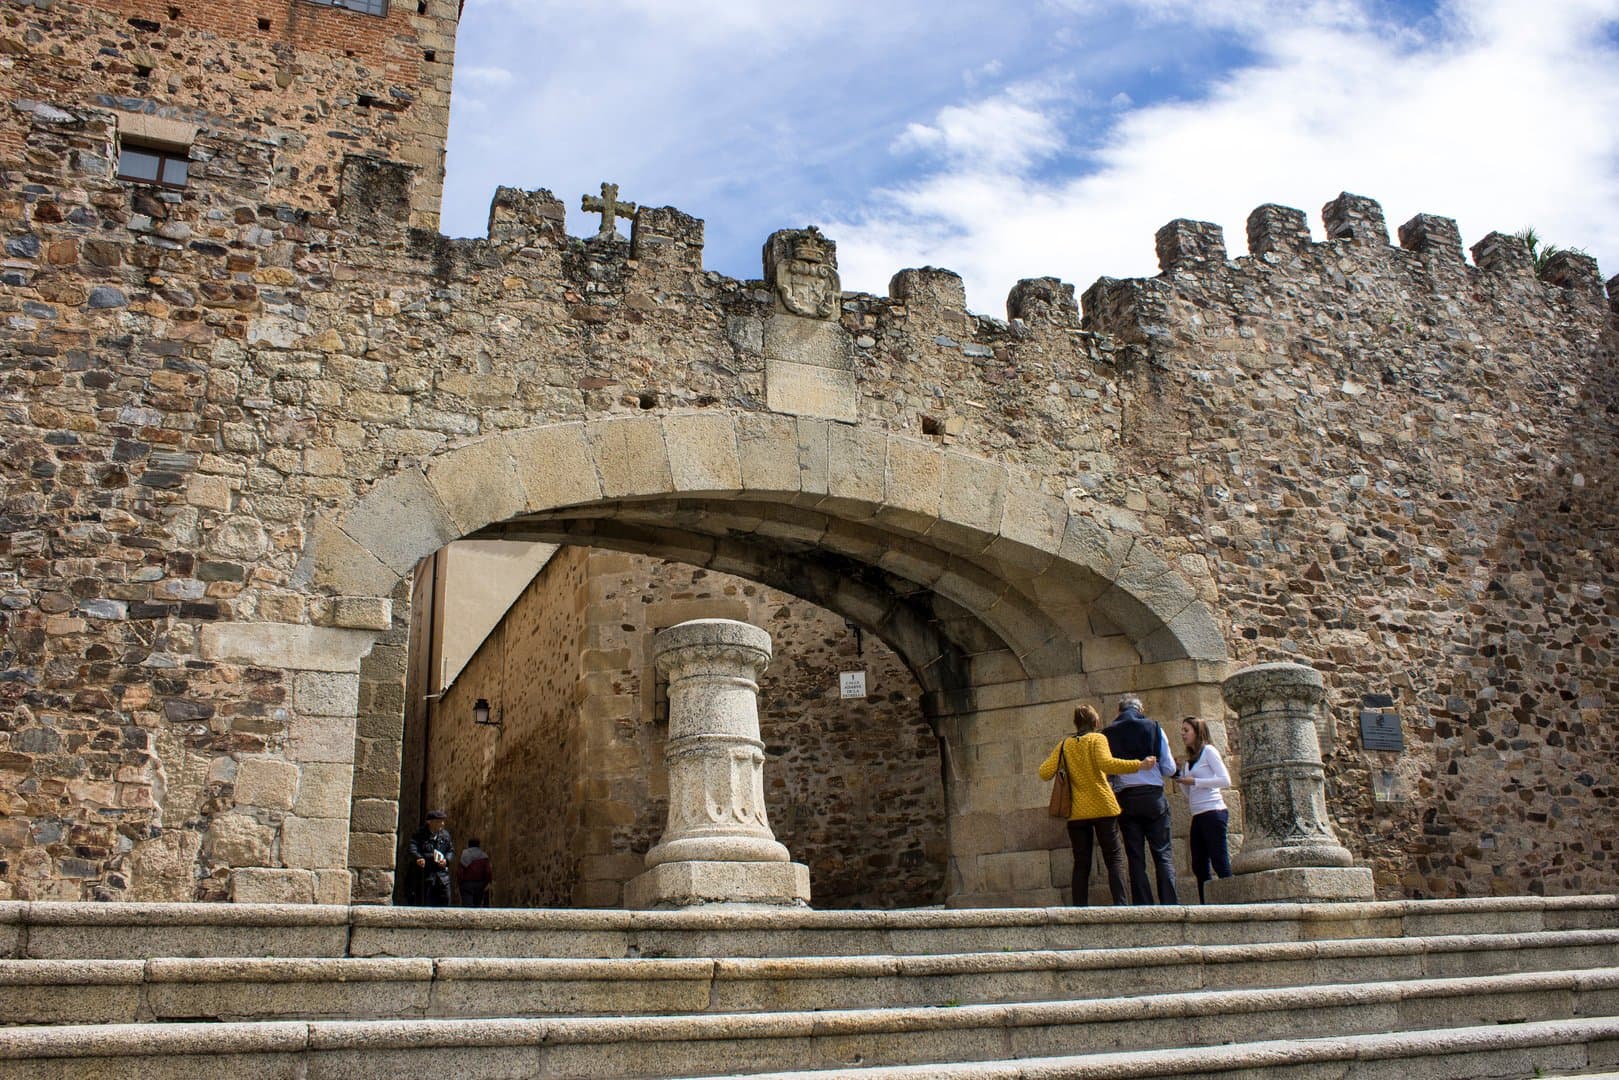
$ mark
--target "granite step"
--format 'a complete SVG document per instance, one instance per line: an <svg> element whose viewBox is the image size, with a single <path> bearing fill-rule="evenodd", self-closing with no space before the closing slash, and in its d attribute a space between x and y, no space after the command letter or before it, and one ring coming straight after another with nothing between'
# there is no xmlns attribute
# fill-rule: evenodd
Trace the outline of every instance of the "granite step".
<svg viewBox="0 0 1619 1080"><path fill-rule="evenodd" d="M749 910L626 911L493 909L479 910L241 904L104 904L0 901L0 959L138 959L162 957L548 957L552 958L856 956L1245 944L1480 933L1508 934L1619 927L1619 896L1528 897L1342 904L1118 908L1049 908L875 911Z"/></svg>
<svg viewBox="0 0 1619 1080"><path fill-rule="evenodd" d="M1203 1047L962 1063L822 1069L750 1074L750 1080L1156 1080L1160 1078L1201 1077L1261 1080L1525 1080L1532 1077L1564 1077L1579 1080L1619 1080L1612 1067L1619 1063L1619 1016L1443 1029L1417 1032L1339 1036L1300 1040L1271 1040ZM700 1080L725 1080L738 1074L714 1074Z"/></svg>
<svg viewBox="0 0 1619 1080"><path fill-rule="evenodd" d="M1209 1075L1208 1058L1226 1059L1232 1043L1329 1046L1335 1038L1402 1032L1408 1041L1423 1033L1448 1044L1445 1059L1470 1052L1453 1029L1505 1025L1503 1032L1543 1025L1585 1045L1578 1059L1547 1058L1553 1068L1611 1067L1619 1037L1619 967L1576 971L1142 995L1090 1000L938 1007L645 1017L471 1020L294 1021L212 1024L137 1024L8 1028L0 1032L0 1076L66 1078L118 1075L195 1080L212 1076L380 1077L455 1075L486 1077L669 1077L924 1065L936 1076L951 1062L1019 1063L1010 1075L1172 1075L1176 1073L1026 1072L1030 1059L1061 1059L1088 1070L1098 1055L1205 1048L1197 1075ZM1295 1067L1292 1076L1360 1076L1337 1066L1361 1056L1340 1048L1327 1072L1312 1058L1292 1060L1280 1049L1270 1063Z"/></svg>
<svg viewBox="0 0 1619 1080"><path fill-rule="evenodd" d="M0 1024L98 1024L183 1020L238 1021L250 1020L689 1014L1074 1000L1115 995L1347 983L1619 967L1619 929L1227 945L855 957L606 959L502 958L159 958L148 960L0 960Z"/></svg>

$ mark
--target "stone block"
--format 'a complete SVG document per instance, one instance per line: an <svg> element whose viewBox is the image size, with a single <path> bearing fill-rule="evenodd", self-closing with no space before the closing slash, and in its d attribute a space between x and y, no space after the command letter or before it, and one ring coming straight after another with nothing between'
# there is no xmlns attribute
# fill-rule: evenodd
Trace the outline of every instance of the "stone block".
<svg viewBox="0 0 1619 1080"><path fill-rule="evenodd" d="M766 400L769 407L776 412L795 416L814 417L849 423L857 422L859 411L858 385L853 370L820 363L803 363L788 359L767 357L765 364Z"/></svg>
<svg viewBox="0 0 1619 1080"><path fill-rule="evenodd" d="M986 614L999 602L1009 587L1005 581L996 578L968 562L952 558L947 566L946 570L935 579L932 587L941 595L953 601L969 611Z"/></svg>
<svg viewBox="0 0 1619 1080"><path fill-rule="evenodd" d="M298 579L311 581L316 586L347 594L387 594L393 589L400 575L347 534L334 520L319 516L310 528L305 557L299 566Z"/></svg>
<svg viewBox="0 0 1619 1080"><path fill-rule="evenodd" d="M951 821L950 838L952 850L960 855L974 855L1000 851L1005 847L1004 816L996 812L960 813Z"/></svg>
<svg viewBox="0 0 1619 1080"><path fill-rule="evenodd" d="M1197 601L1137 644L1144 663L1156 663L1185 659L1215 662L1223 661L1227 655L1225 640L1217 621L1205 605Z"/></svg>
<svg viewBox="0 0 1619 1080"><path fill-rule="evenodd" d="M215 817L209 826L206 836L206 845L212 859L232 867L268 866L273 860L274 829L248 816L235 814L227 814Z"/></svg>
<svg viewBox="0 0 1619 1080"><path fill-rule="evenodd" d="M666 415L662 420L664 442L668 452L671 481L676 491L728 494L740 491L743 485L735 425L727 415L712 413Z"/></svg>
<svg viewBox="0 0 1619 1080"><path fill-rule="evenodd" d="M942 520L981 535L977 542L962 545L971 552L983 551L1000 530L1007 493L1007 474L1005 466L969 455L950 453L944 455L941 483L940 513Z"/></svg>
<svg viewBox="0 0 1619 1080"><path fill-rule="evenodd" d="M430 462L426 471L427 481L462 536L486 525L518 515L527 509L526 491L514 465L509 439L488 438L449 451Z"/></svg>
<svg viewBox="0 0 1619 1080"><path fill-rule="evenodd" d="M357 674L341 672L299 672L294 679L294 707L305 716L350 717L355 716L359 693L359 679Z"/></svg>
<svg viewBox="0 0 1619 1080"><path fill-rule="evenodd" d="M585 427L601 484L602 494L609 498L668 493L673 488L668 455L660 422L655 417L637 417L590 422Z"/></svg>
<svg viewBox="0 0 1619 1080"><path fill-rule="evenodd" d="M1132 547L1112 586L1098 598L1097 606L1135 641L1145 639L1198 601L1195 590L1166 563L1141 542Z"/></svg>
<svg viewBox="0 0 1619 1080"><path fill-rule="evenodd" d="M396 833L362 832L350 832L348 862L351 867L370 869L393 869L398 853Z"/></svg>
<svg viewBox="0 0 1619 1080"><path fill-rule="evenodd" d="M595 457L586 438L583 424L569 423L529 429L506 437L512 460L524 487L527 511L536 511L596 501L601 498L602 490L596 467Z"/></svg>
<svg viewBox="0 0 1619 1080"><path fill-rule="evenodd" d="M85 1024L133 1024L139 1017L143 960L76 960L72 961L34 961L34 970L20 970L10 975L0 975L0 1013L10 1025Z"/></svg>
<svg viewBox="0 0 1619 1080"><path fill-rule="evenodd" d="M1205 887L1207 902L1224 904L1349 902L1371 900L1374 896L1372 869L1363 867L1289 867L1237 875L1209 881Z"/></svg>
<svg viewBox="0 0 1619 1080"><path fill-rule="evenodd" d="M355 749L354 718L307 716L297 714L292 719L289 730L287 757L300 763L312 762L353 763Z"/></svg>
<svg viewBox="0 0 1619 1080"><path fill-rule="evenodd" d="M805 865L790 862L681 861L664 863L651 867L624 886L624 902L630 908L679 908L722 903L790 905L808 905L810 898L809 872Z"/></svg>
<svg viewBox="0 0 1619 1080"><path fill-rule="evenodd" d="M1032 485L1009 482L998 531L1005 540L1041 553L1055 553L1061 550L1066 533L1069 514L1066 504L1060 499L1047 495ZM1034 558L1026 560L1031 568L1043 569L1045 560Z"/></svg>
<svg viewBox="0 0 1619 1080"><path fill-rule="evenodd" d="M202 626L199 644L203 658L300 671L359 672L361 658L371 649L375 636L373 632L296 624L266 623L213 623Z"/></svg>
<svg viewBox="0 0 1619 1080"><path fill-rule="evenodd" d="M353 884L353 876L347 868L318 870L315 875L315 903L334 905L346 905L350 903Z"/></svg>
<svg viewBox="0 0 1619 1080"><path fill-rule="evenodd" d="M1007 811L1005 826L1005 844L1008 849L1043 851L1069 851L1065 820L1050 817L1046 807L1042 806ZM1049 796L1049 785L1042 785L1031 767L1025 778L1031 786L1041 789Z"/></svg>
<svg viewBox="0 0 1619 1080"><path fill-rule="evenodd" d="M145 959L151 957L344 957L348 935L347 912L247 910L228 904L173 904L145 907L124 904L76 903L33 907L27 956L34 959ZM249 868L238 872L247 877L263 873L281 874L286 871Z"/></svg>
<svg viewBox="0 0 1619 1080"><path fill-rule="evenodd" d="M299 796L299 770L296 765L278 758L266 757L249 757L241 760L238 766L235 781L235 805L284 810L292 809Z"/></svg>
<svg viewBox="0 0 1619 1080"><path fill-rule="evenodd" d="M736 427L743 493L744 498L760 494L796 493L800 491L797 423L790 417L765 414L744 414L736 419Z"/></svg>
<svg viewBox="0 0 1619 1080"><path fill-rule="evenodd" d="M339 596L332 599L332 623L336 626L346 628L383 631L391 629L392 621L392 601L385 597L359 596Z"/></svg>
<svg viewBox="0 0 1619 1080"><path fill-rule="evenodd" d="M236 903L315 903L315 874L310 870L296 869L240 868L232 871L230 883L232 901Z"/></svg>
<svg viewBox="0 0 1619 1080"><path fill-rule="evenodd" d="M297 800L294 809L298 816L313 818L334 818L347 816L350 811L353 768L350 764L336 763L308 762L298 768L301 775Z"/></svg>
<svg viewBox="0 0 1619 1080"><path fill-rule="evenodd" d="M885 481L887 440L881 433L847 425L830 425L828 429L828 469L827 480L828 498L836 500L846 516L870 517L882 499Z"/></svg>
<svg viewBox="0 0 1619 1080"><path fill-rule="evenodd" d="M1135 668L1141 661L1140 653L1124 634L1089 639L1084 644L1084 668L1088 672L1117 668Z"/></svg>
<svg viewBox="0 0 1619 1080"><path fill-rule="evenodd" d="M884 505L878 516L917 534L924 532L939 516L943 478L943 455L933 447L915 440L891 437L888 442L887 465L883 501Z"/></svg>
<svg viewBox="0 0 1619 1080"><path fill-rule="evenodd" d="M822 420L801 418L796 423L796 439L798 466L798 489L801 493L801 501L812 504L820 501L828 492L830 461L830 425Z"/></svg>
<svg viewBox="0 0 1619 1080"><path fill-rule="evenodd" d="M390 799L375 799L365 798L354 801L352 809L352 826L355 832L392 833L397 828L399 811L397 801Z"/></svg>
<svg viewBox="0 0 1619 1080"><path fill-rule="evenodd" d="M381 480L341 517L339 524L344 532L398 575L410 572L421 558L462 535L426 478L418 469L406 469ZM391 587L384 589L343 591L386 593L391 591Z"/></svg>
<svg viewBox="0 0 1619 1080"><path fill-rule="evenodd" d="M1114 532L1094 519L1078 513L1070 513L1057 552L1058 558L1084 572L1083 580L1074 581L1071 586L1085 599L1094 599L1117 577L1135 543L1134 537Z"/></svg>
<svg viewBox="0 0 1619 1080"><path fill-rule="evenodd" d="M281 861L287 866L313 869L346 868L349 831L347 819L338 818L305 818L289 816L282 822Z"/></svg>
<svg viewBox="0 0 1619 1080"><path fill-rule="evenodd" d="M977 857L981 884L985 891L997 893L1010 893L1050 887L1050 857L1047 850L989 853Z"/></svg>

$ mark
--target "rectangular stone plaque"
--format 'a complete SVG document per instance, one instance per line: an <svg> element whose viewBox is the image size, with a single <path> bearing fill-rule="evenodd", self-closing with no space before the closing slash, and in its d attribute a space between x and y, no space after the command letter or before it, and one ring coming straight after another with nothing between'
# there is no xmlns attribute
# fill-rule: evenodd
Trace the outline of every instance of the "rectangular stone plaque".
<svg viewBox="0 0 1619 1080"><path fill-rule="evenodd" d="M844 698L863 698L867 697L866 680L866 673L862 671L840 672L840 695Z"/></svg>
<svg viewBox="0 0 1619 1080"><path fill-rule="evenodd" d="M854 423L858 416L858 392L855 380L852 345L848 334L836 320L803 318L778 311L765 321L763 338L767 404L771 411Z"/></svg>
<svg viewBox="0 0 1619 1080"><path fill-rule="evenodd" d="M852 423L858 419L858 394L853 371L844 370L766 358L766 395L768 408L776 412Z"/></svg>
<svg viewBox="0 0 1619 1080"><path fill-rule="evenodd" d="M1359 714L1363 749L1400 752L1404 750L1403 731L1398 714L1373 710L1362 710Z"/></svg>

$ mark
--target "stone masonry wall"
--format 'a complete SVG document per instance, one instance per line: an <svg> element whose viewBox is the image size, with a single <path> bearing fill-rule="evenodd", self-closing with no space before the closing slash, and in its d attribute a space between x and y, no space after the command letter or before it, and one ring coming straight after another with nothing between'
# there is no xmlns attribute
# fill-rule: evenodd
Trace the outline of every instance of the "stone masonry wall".
<svg viewBox="0 0 1619 1080"><path fill-rule="evenodd" d="M343 155L371 154L416 165L410 221L426 228L437 227L459 0L395 0L381 17L301 0L234 0L230 3L181 3L170 0L92 0L88 2L21 0L0 12L0 63L45 101L69 97L122 115L153 116L262 141L274 155L273 184L281 201L307 209L336 209ZM25 127L0 125L0 154L20 155Z"/></svg>
<svg viewBox="0 0 1619 1080"><path fill-rule="evenodd" d="M1326 205L1320 241L1297 210L1261 206L1249 222L1248 255L1231 259L1215 226L1174 221L1156 237L1164 273L1147 281L1098 281L1078 304L1062 281L1034 277L1013 288L1004 320L966 312L959 279L945 270L901 270L885 297L845 294L830 324L852 423L771 412L765 351L773 293L702 269L702 223L643 194L631 242L586 240L548 192L498 192L487 239L454 241L407 224L426 221L414 166L294 145L244 103L274 96L206 59L237 47L159 23L187 74L139 92L159 110L217 101L218 119L200 123L184 192L121 184L111 173L122 96L138 77L96 56L142 34L121 6L32 2L0 12L0 897L142 899L348 899L361 691L397 665L363 670L361 658L396 627L395 587L422 553L524 508L513 463L494 462L459 489L434 467L494 436L578 420L614 460L670 467L663 432L712 422L759 445L794 432L803 484L835 466L858 476L860 449L924 445L982 473L1035 478L1057 516L1170 567L1158 577L1214 612L1232 661L1305 658L1328 675L1329 795L1341 839L1376 870L1382 896L1615 890L1618 582L1614 453L1619 443L1619 287L1576 254L1536 272L1518 241L1491 233L1465 257L1453 222L1423 214L1390 236L1375 202L1345 195ZM877 468L896 520L925 529L951 497L899 449ZM1408 747L1399 755L1360 749L1356 717L1368 702L1400 716ZM1005 611L994 592L933 616L951 631ZM639 509L668 523L714 521L722 510L668 499ZM812 537L793 558L851 574ZM620 542L658 556L661 543L629 522ZM596 489L604 521L633 515ZM501 513L464 515L470 489ZM297 45L298 66L332 55ZM310 17L360 18L308 4ZM1394 799L1373 798L1388 773Z"/></svg>
<svg viewBox="0 0 1619 1080"><path fill-rule="evenodd" d="M539 573L429 713L425 762L428 809L445 808L459 847L475 836L483 841L497 872L494 901L502 906L566 906L573 896L578 873L577 841L589 765L580 717L585 708L578 666L588 630L583 598L587 588L586 554L563 548ZM490 703L500 726L478 726L473 721L473 704L481 697Z"/></svg>
<svg viewBox="0 0 1619 1080"><path fill-rule="evenodd" d="M758 624L771 634L776 657L761 681L760 720L766 747L767 808L776 836L809 868L817 907L922 906L943 900L944 818L937 743L919 708L917 684L890 650L870 637L861 642L831 613L751 582L668 561L581 548L563 548L518 600L436 709L428 751L430 797L449 809L459 838L480 833L502 873L501 904L619 904L623 883L643 870L642 856L662 834L667 812L667 773L662 761L667 707L651 660L655 631L689 618L726 617ZM471 725L471 703L479 697L505 704L498 733ZM869 697L841 699L836 676L843 670L867 671ZM583 818L571 861L557 850L575 841L574 817ZM576 682L570 686L562 665L572 663Z"/></svg>
<svg viewBox="0 0 1619 1080"><path fill-rule="evenodd" d="M1612 772L1619 693L1615 670L1616 408L1615 335L1593 262L1570 256L1538 281L1517 238L1493 235L1473 248L1478 268L1466 266L1453 223L1423 215L1400 229L1401 248L1392 248L1377 204L1345 195L1324 210L1332 244L1306 243L1302 214L1265 206L1250 221L1250 258L1228 263L1209 231L1187 240L1188 222L1159 233L1164 278L1126 287L1103 282L1085 298L1099 308L1128 296L1139 307L1127 323L1095 318L1144 340L1152 389L1120 450L1120 476L1141 472L1135 491L1100 483L1139 506L1144 529L1185 535L1216 567L1237 660L1302 654L1327 673L1332 724L1329 792L1342 836L1377 869L1380 888L1415 895L1602 889L1615 883ZM1358 715L1367 702L1401 716L1408 742L1405 755L1359 749ZM1373 773L1393 774L1393 800L1374 797Z"/></svg>

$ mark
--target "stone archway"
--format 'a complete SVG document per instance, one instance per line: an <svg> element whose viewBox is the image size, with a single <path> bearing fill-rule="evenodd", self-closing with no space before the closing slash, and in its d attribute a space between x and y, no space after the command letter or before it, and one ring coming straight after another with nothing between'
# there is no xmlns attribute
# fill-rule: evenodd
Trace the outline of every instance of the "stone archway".
<svg viewBox="0 0 1619 1080"><path fill-rule="evenodd" d="M333 597L332 610L375 610L422 556L463 537L541 539L650 553L759 580L838 612L889 643L927 691L924 706L945 744L951 859L949 895L953 904L1053 902L1066 872L1061 842L1043 811L1044 790L1030 775L1077 700L1133 689L1164 716L1188 710L1217 716L1226 651L1213 615L1188 582L1139 538L1118 533L1041 489L1037 479L1000 463L852 425L768 414L698 411L546 425L471 442L381 480L347 510L314 523L300 568L303 584Z"/></svg>

